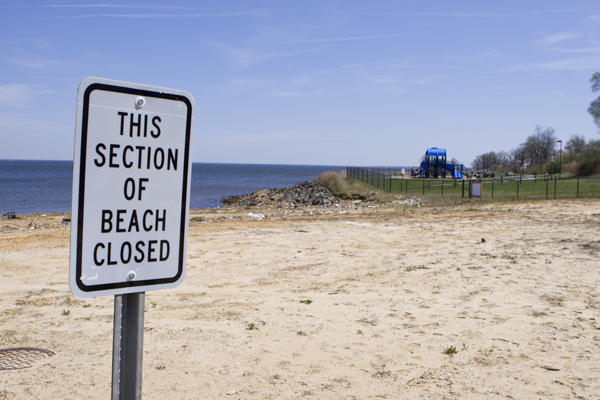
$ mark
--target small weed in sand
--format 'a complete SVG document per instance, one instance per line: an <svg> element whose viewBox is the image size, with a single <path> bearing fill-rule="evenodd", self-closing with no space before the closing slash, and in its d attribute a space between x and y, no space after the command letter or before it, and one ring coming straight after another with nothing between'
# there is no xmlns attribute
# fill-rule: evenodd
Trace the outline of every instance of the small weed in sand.
<svg viewBox="0 0 600 400"><path fill-rule="evenodd" d="M68 316L70 314L70 310L64 310L64 308L61 315L64 316Z"/></svg>
<svg viewBox="0 0 600 400"><path fill-rule="evenodd" d="M448 355L452 355L457 353L458 352L456 348L457 347L451 346L449 347L444 349L444 353Z"/></svg>
<svg viewBox="0 0 600 400"><path fill-rule="evenodd" d="M158 302L156 301L152 301L151 304L152 308L155 308L158 304Z"/></svg>
<svg viewBox="0 0 600 400"><path fill-rule="evenodd" d="M253 323L248 323L247 328L246 326L246 330L258 330L258 327Z"/></svg>
<svg viewBox="0 0 600 400"><path fill-rule="evenodd" d="M165 365L161 365L163 364L156 366L156 369L159 370L164 370L166 368Z"/></svg>
<svg viewBox="0 0 600 400"><path fill-rule="evenodd" d="M357 330L356 334L360 335L364 335L363 334L362 330L358 329L360 330Z"/></svg>
<svg viewBox="0 0 600 400"><path fill-rule="evenodd" d="M549 303L550 303L550 305L558 307L562 307L563 305L564 299L560 297L551 295L544 294L546 295L541 296L541 298Z"/></svg>
<svg viewBox="0 0 600 400"><path fill-rule="evenodd" d="M91 304L89 303L86 304L85 305L84 303L83 308L87 308L91 307Z"/></svg>
<svg viewBox="0 0 600 400"><path fill-rule="evenodd" d="M462 344L463 348L462 350L464 351L468 349L468 345L467 347L465 343Z"/></svg>
<svg viewBox="0 0 600 400"><path fill-rule="evenodd" d="M266 322L265 321L261 321L259 322L263 325L261 326L265 326L266 324Z"/></svg>
<svg viewBox="0 0 600 400"><path fill-rule="evenodd" d="M392 374L390 370L385 370L385 368L386 364L384 363L379 364L371 363L371 365L375 370L376 371L373 375L373 377L379 378L383 378L391 376Z"/></svg>
<svg viewBox="0 0 600 400"><path fill-rule="evenodd" d="M314 301L310 300L302 300L299 302L305 304L309 305Z"/></svg>

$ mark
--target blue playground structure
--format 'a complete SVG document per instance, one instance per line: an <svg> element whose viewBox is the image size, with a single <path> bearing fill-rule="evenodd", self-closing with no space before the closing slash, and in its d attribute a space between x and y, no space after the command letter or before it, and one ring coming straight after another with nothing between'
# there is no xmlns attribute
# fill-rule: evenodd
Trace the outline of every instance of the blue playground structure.
<svg viewBox="0 0 600 400"><path fill-rule="evenodd" d="M436 147L428 148L425 154L425 161L422 162L418 170L411 174L411 177L438 178L446 178L449 174L451 178L458 179L463 179L463 165L461 164L447 163L446 149L441 149Z"/></svg>

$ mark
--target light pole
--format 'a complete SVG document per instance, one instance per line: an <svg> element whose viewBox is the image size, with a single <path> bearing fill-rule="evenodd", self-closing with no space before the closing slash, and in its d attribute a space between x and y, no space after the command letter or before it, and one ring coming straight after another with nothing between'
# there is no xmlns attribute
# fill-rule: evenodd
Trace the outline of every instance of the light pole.
<svg viewBox="0 0 600 400"><path fill-rule="evenodd" d="M559 155L560 159L559 174L559 179L563 178L562 177L562 140L558 140L556 141L560 143L560 151Z"/></svg>

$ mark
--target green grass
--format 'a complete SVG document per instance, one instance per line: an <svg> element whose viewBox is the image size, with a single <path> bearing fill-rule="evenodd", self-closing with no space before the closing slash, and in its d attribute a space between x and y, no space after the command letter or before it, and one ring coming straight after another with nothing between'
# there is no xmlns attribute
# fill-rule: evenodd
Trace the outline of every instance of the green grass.
<svg viewBox="0 0 600 400"><path fill-rule="evenodd" d="M457 347L451 346L449 347L444 349L444 353L449 355L456 354L458 352L456 348Z"/></svg>
<svg viewBox="0 0 600 400"><path fill-rule="evenodd" d="M258 330L258 327L253 323L248 323L246 328L244 329L249 330Z"/></svg>
<svg viewBox="0 0 600 400"><path fill-rule="evenodd" d="M463 199L463 181L451 179L392 179L380 177L375 177L363 180L363 184L376 187L389 193L391 188L391 194L402 194L409 197L414 197L418 196L424 199L443 197L449 200ZM499 178L482 180L482 199L513 200L546 199L554 199L554 180L544 181L542 177L536 181L530 180L520 182L516 180L507 181ZM566 179L558 180L556 186L556 199L587 198L600 198L600 178L581 178L578 185L578 179ZM468 198L469 181L464 181L464 198Z"/></svg>

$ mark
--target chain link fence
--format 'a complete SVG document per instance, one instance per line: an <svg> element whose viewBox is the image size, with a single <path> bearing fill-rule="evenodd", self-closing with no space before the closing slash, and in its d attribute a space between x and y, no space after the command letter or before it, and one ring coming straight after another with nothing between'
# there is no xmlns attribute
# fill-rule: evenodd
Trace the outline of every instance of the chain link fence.
<svg viewBox="0 0 600 400"><path fill-rule="evenodd" d="M391 194L396 193L403 193L409 195L435 196L459 198L469 197L469 181L481 182L482 186L481 195L482 199L490 198L502 200L533 199L562 199L585 198L600 198L600 179L591 179L578 178L560 179L556 176L552 177L548 175L538 176L517 176L476 179L433 179L411 178L407 172L403 175L398 172L386 171L380 168L347 167L347 178L363 182Z"/></svg>

